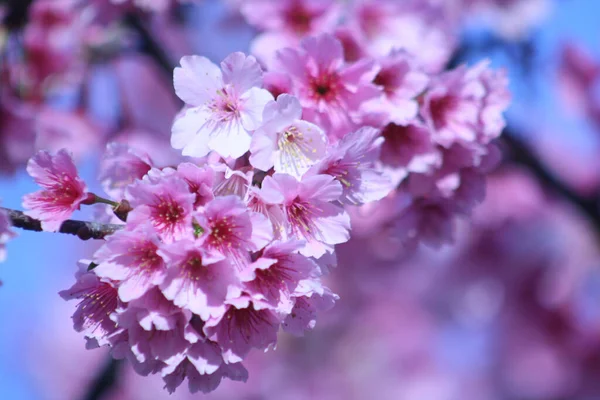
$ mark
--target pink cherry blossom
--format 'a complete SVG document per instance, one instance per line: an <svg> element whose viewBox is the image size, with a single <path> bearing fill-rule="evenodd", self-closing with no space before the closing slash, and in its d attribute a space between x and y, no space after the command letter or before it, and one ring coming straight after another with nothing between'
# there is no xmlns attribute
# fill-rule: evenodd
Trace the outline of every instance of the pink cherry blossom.
<svg viewBox="0 0 600 400"><path fill-rule="evenodd" d="M175 305L199 315L203 320L207 320L211 317L221 317L225 311L224 301L229 297L239 294L240 283L231 267L225 262L219 262L207 264L205 260L206 256L205 252L192 241L188 240L181 240L161 249L159 253L168 264L168 272L166 278L160 287L166 298L173 301Z"/></svg>
<svg viewBox="0 0 600 400"><path fill-rule="evenodd" d="M570 111L581 114L589 110L590 106L590 96L593 92L594 85L600 78L600 64L586 49L579 45L571 42L562 46L560 57L560 63L557 77L562 101L569 107Z"/></svg>
<svg viewBox="0 0 600 400"><path fill-rule="evenodd" d="M358 205L379 200L384 197L394 188L390 179L377 169L374 164L379 156L379 151L383 140L378 129L365 127L343 137L330 151L327 157L314 167L315 173L331 175L342 184L343 192L339 200L346 204Z"/></svg>
<svg viewBox="0 0 600 400"><path fill-rule="evenodd" d="M27 171L44 190L23 196L23 206L27 209L26 214L41 221L43 230L57 231L62 223L72 215L88 197L86 185L79 177L75 166L71 157L67 151L62 149L55 156L45 151L38 152L29 162L27 166Z"/></svg>
<svg viewBox="0 0 600 400"><path fill-rule="evenodd" d="M185 338L190 344L181 357L163 368L160 374L164 377L172 373L179 368L182 362L188 361L192 363L198 373L202 375L210 375L216 372L224 362L221 355L221 350L218 344L207 339L203 332L204 322L194 315L189 322L185 334Z"/></svg>
<svg viewBox="0 0 600 400"><path fill-rule="evenodd" d="M274 3L269 0L249 0L244 3L241 10L249 23L264 30L281 32L284 31L300 37L322 32L336 22L338 8L335 1L329 0L285 0Z"/></svg>
<svg viewBox="0 0 600 400"><path fill-rule="evenodd" d="M294 97L283 93L273 102L266 104L263 116L263 123L259 129L254 132L250 148L250 162L254 167L267 171L274 166L275 172L286 173L299 178L313 165L325 156L326 151L327 139L324 132L317 126L311 123L301 120L302 108L299 101Z"/></svg>
<svg viewBox="0 0 600 400"><path fill-rule="evenodd" d="M177 175L185 180L189 187L189 191L195 195L194 208L205 205L215 197L212 190L215 177L215 172L208 166L200 167L194 164L185 162L187 163L181 163L177 168Z"/></svg>
<svg viewBox="0 0 600 400"><path fill-rule="evenodd" d="M393 51L390 55L379 60L381 68L374 80L374 84L380 86L383 91L383 96L368 103L367 109L378 112L384 112L387 116L388 120L396 124L403 125L414 119L418 113L418 104L416 99L425 89L429 80L428 75L421 71L417 66L413 58L403 51Z"/></svg>
<svg viewBox="0 0 600 400"><path fill-rule="evenodd" d="M171 176L175 176L180 178L186 182L188 186L189 192L195 195L194 209L204 205L208 202L214 199L215 194L213 190L214 182L216 178L216 171L209 165L205 165L201 167L191 162L181 162L176 169L169 167L160 169L155 167L149 171L146 178L149 182L157 183L166 177Z"/></svg>
<svg viewBox="0 0 600 400"><path fill-rule="evenodd" d="M139 298L152 288L161 284L166 276L166 264L158 252L161 242L150 224L142 224L132 230L121 230L108 237L105 244L95 253L94 260L99 265L95 268L95 272L99 277L120 282L118 289L119 296L122 301L127 302Z"/></svg>
<svg viewBox="0 0 600 400"><path fill-rule="evenodd" d="M260 257L250 265L239 275L244 284L244 288L254 299L265 302L274 308L288 309L293 305L292 296L301 280L316 277L318 273L318 266L311 260L297 253L303 246L303 242L293 241L287 242L275 242L260 252Z"/></svg>
<svg viewBox="0 0 600 400"><path fill-rule="evenodd" d="M328 289L324 289L316 291L310 290L298 295L294 298L294 305L292 310L286 317L282 324L282 329L286 332L290 333L296 336L303 336L305 331L312 330L316 324L317 312L322 312L331 309L339 298Z"/></svg>
<svg viewBox="0 0 600 400"><path fill-rule="evenodd" d="M205 323L204 331L208 338L218 343L223 351L223 359L228 364L241 362L252 348L264 350L276 344L279 325L279 320L272 310L260 307L247 296L243 296L238 298L230 300L226 313L218 318L212 318Z"/></svg>
<svg viewBox="0 0 600 400"><path fill-rule="evenodd" d="M442 199L422 199L415 202L405 209L403 214L393 222L394 229L404 246L408 249L416 247L419 243L423 243L435 248L440 248L442 245L453 242L454 230L456 219L453 212L451 203Z"/></svg>
<svg viewBox="0 0 600 400"><path fill-rule="evenodd" d="M246 382L248 378L248 372L241 363L232 363L228 364L222 363L218 369L214 373L208 374L203 374L199 373L197 367L190 359L186 359L179 364L174 371L163 377L166 387L169 393L173 393L186 377L187 378L189 391L194 394L198 392L207 393L216 389L223 378L228 378L234 381L241 381Z"/></svg>
<svg viewBox="0 0 600 400"><path fill-rule="evenodd" d="M164 310L153 311L158 315L154 315L154 320L148 318L147 302L143 297L116 314L115 319L119 326L127 330L127 341L131 351L139 363L159 365L173 363L180 359L190 345L185 338L184 332L190 317L176 307L168 307L168 303L162 306ZM149 324L142 326L140 319L146 319ZM162 311L170 313L156 318ZM155 296L155 292L149 292L148 295Z"/></svg>
<svg viewBox="0 0 600 400"><path fill-rule="evenodd" d="M263 82L264 86L272 95L276 100L280 94L289 93L291 92L291 82L290 77L286 74L275 71L268 71L264 73Z"/></svg>
<svg viewBox="0 0 600 400"><path fill-rule="evenodd" d="M77 282L69 289L59 292L60 296L65 300L80 299L73 317L74 329L79 332L83 332L87 338L100 345L108 343L109 336L118 331L118 327L111 318L111 315L116 312L119 303L117 289L113 283L108 281L103 281L96 276L94 272L85 272L86 265L82 264L76 276Z"/></svg>
<svg viewBox="0 0 600 400"><path fill-rule="evenodd" d="M74 1L52 0L42 0L33 3L30 14L30 22L23 33L24 47L27 53L26 72L33 83L31 96L37 100L42 95L40 91L44 83L48 83L48 78L65 75L70 72L72 74L83 64L81 59L82 41L84 24L78 12Z"/></svg>
<svg viewBox="0 0 600 400"><path fill-rule="evenodd" d="M274 54L277 49L296 46L303 37L331 31L340 17L341 6L336 0L284 0L276 2L269 0L248 0L242 5L241 12L249 23L264 31L255 38L251 45L252 53L268 65L272 64Z"/></svg>
<svg viewBox="0 0 600 400"><path fill-rule="evenodd" d="M387 56L392 50L397 49L403 50L414 56L420 66L429 72L440 71L450 57L455 46L457 33L454 19L448 12L444 2L418 1L372 0L357 0L353 4L348 16L348 25L357 35L362 46L373 56L380 57Z"/></svg>
<svg viewBox="0 0 600 400"><path fill-rule="evenodd" d="M254 174L254 170L250 167L246 166L239 169L234 169L225 164L221 164L213 167L217 173L213 189L214 196L227 196L234 195L242 199L246 199L252 184Z"/></svg>
<svg viewBox="0 0 600 400"><path fill-rule="evenodd" d="M101 145L102 135L98 126L88 117L82 111L65 111L52 109L51 107L43 107L36 116L34 128L36 136L35 143L35 148L52 152L56 152L62 148L68 148L76 161L89 154L89 151L96 148Z"/></svg>
<svg viewBox="0 0 600 400"><path fill-rule="evenodd" d="M268 188L260 188L253 186L250 190L247 203L250 210L263 214L270 221L273 231L274 239L280 239L286 235L286 219L283 210L279 205L283 202L284 198L281 192Z"/></svg>
<svg viewBox="0 0 600 400"><path fill-rule="evenodd" d="M100 167L99 180L101 181L104 191L116 200L120 200L124 198L125 192L125 188L136 180L142 179L153 166L153 161L146 153L139 151L127 145L114 142L110 142L106 147Z"/></svg>
<svg viewBox="0 0 600 400"><path fill-rule="evenodd" d="M216 198L205 206L198 214L201 218L198 222L205 229L203 245L208 251L207 257L211 260L221 260L226 259L239 269L245 266L250 260L249 252L260 250L273 239L272 225L264 215L248 211L245 203L238 196L225 196Z"/></svg>
<svg viewBox="0 0 600 400"><path fill-rule="evenodd" d="M199 157L206 155L213 150L223 157L239 157L248 151L250 143L250 132L258 128L261 122L263 109L266 103L272 100L270 93L262 88L262 70L254 58L239 52L230 55L221 64L221 69L204 57L198 56L186 56L181 59L181 67L175 68L174 83L176 94L189 106L176 119L172 131L171 143L174 148L183 150L184 155Z"/></svg>
<svg viewBox="0 0 600 400"><path fill-rule="evenodd" d="M138 181L126 189L126 198L134 209L128 216L128 223L135 224L150 222L159 235L160 239L168 243L183 238L192 232L192 214L195 195L189 192L187 183L182 179L175 176L171 176L154 183L147 181Z"/></svg>
<svg viewBox="0 0 600 400"><path fill-rule="evenodd" d="M507 80L505 73L501 72L494 72L487 68L487 62L482 62L471 68L463 66L456 69L439 75L432 82L424 98L421 113L433 133L434 140L439 144L445 147L449 147L454 143L467 143L477 141L481 136L485 144L498 136L504 126L504 121L502 113L508 106L510 98L506 88Z"/></svg>
<svg viewBox="0 0 600 400"><path fill-rule="evenodd" d="M355 121L360 110L362 103L379 95L379 89L371 83L378 71L377 67L373 60L364 59L353 64L345 64L343 56L343 49L340 42L331 35L319 35L321 36L305 38L298 49L287 48L279 51L278 56L279 70L288 73L292 81L292 93L299 99L304 111L304 118L318 125L327 131L330 137L341 137L355 125Z"/></svg>
<svg viewBox="0 0 600 400"><path fill-rule="evenodd" d="M333 245L345 242L349 239L349 217L342 207L333 203L339 200L343 192L342 185L329 175L316 175L303 178L300 182L290 175L282 174L276 174L271 177L267 176L263 182L263 188L272 191L277 191L283 195L282 207L287 221L287 235L307 242L306 246L300 250L301 254L318 258L322 256L327 252L333 252Z"/></svg>
<svg viewBox="0 0 600 400"><path fill-rule="evenodd" d="M436 149L436 145L432 140L429 129L428 129L420 123L409 124L403 127L390 122L383 130L382 135L385 140L381 147L380 161L384 164L392 167L405 168L407 173L428 173L441 166L442 160L442 153Z"/></svg>
<svg viewBox="0 0 600 400"><path fill-rule="evenodd" d="M11 174L15 172L16 168L24 165L34 152L35 137L34 124L35 108L18 101L7 96L0 95L0 172L4 174Z"/></svg>
<svg viewBox="0 0 600 400"><path fill-rule="evenodd" d="M366 51L357 30L345 25L341 25L335 30L334 35L340 42L342 44L344 55L344 60L348 62L355 62L369 56Z"/></svg>

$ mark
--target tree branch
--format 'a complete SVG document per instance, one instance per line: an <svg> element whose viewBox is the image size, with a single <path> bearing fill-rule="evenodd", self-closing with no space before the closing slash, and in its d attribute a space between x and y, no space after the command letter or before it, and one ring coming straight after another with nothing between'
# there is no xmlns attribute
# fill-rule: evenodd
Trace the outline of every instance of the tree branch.
<svg viewBox="0 0 600 400"><path fill-rule="evenodd" d="M58 232L66 234L74 235L83 240L96 239L96 240L103 239L108 236L123 228L125 225L109 224L103 224L95 222L91 222L74 220L65 220L62 224ZM5 211L8 215L12 226L26 230L42 232L41 222L24 214L20 211L0 207L0 210Z"/></svg>
<svg viewBox="0 0 600 400"><path fill-rule="evenodd" d="M84 395L81 399L88 400L98 400L103 398L110 390L116 384L122 364L123 364L122 360L116 360L111 357L100 371L94 380L90 384L88 391Z"/></svg>
<svg viewBox="0 0 600 400"><path fill-rule="evenodd" d="M527 143L520 139L518 134L507 127L501 137L503 142L506 146L512 156L513 161L527 167L545 187L549 188L562 197L576 206L581 212L587 216L594 225L597 231L600 232L600 210L598 198L588 198L580 195L556 178L536 156L530 149Z"/></svg>
<svg viewBox="0 0 600 400"><path fill-rule="evenodd" d="M152 58L168 76L171 79L174 67L172 61L144 23L140 16L133 13L125 15L125 23L137 33L142 41L143 45L142 51Z"/></svg>

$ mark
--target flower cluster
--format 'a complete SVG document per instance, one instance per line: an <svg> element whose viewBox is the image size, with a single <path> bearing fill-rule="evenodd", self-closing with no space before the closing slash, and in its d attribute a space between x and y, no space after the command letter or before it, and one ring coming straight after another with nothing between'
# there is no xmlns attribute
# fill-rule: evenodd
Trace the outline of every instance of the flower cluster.
<svg viewBox="0 0 600 400"><path fill-rule="evenodd" d="M316 311L329 309L338 297L320 283L321 263L330 264L334 245L349 240L349 217L339 202L343 197L342 184L329 175L315 173L300 180L284 173L266 176L259 187L237 171L224 174L219 172L230 167L221 163L199 165L184 161L175 168L132 168L146 164L133 154L115 151L118 146L110 146L107 158L115 157L133 166L129 170L135 178L116 194L123 194L131 209L122 229L109 236L90 262L84 264L73 287L60 293L65 299L80 299L74 318L74 329L85 333L89 347L110 345L116 358L128 358L140 374L161 373L168 391L173 391L187 377L191 392L214 390L223 377L245 381L247 372L241 363L252 348L265 350L275 345L279 328L298 336L315 326ZM103 175L112 183L111 176L122 176L107 159ZM63 152L51 159L53 166Z"/></svg>
<svg viewBox="0 0 600 400"><path fill-rule="evenodd" d="M435 245L449 241L456 215L466 215L483 199L485 175L496 159L494 142L505 124L502 114L509 101L504 73L491 70L486 62L439 73L443 60L417 58L411 45L394 48L376 39L391 34L376 32L422 9L388 4L391 14L371 15L386 9L369 1L356 3L355 31L350 31L355 53L351 53L339 33L322 33L339 10L333 2L281 2L262 23L254 13L266 6L242 8L247 17L269 29L282 30L279 38L295 38L300 33L319 33L275 48L266 72L254 56L235 51L217 65L204 56L184 56L174 71L174 92L185 103L172 124L170 145L181 153L165 164L156 161L159 155L122 143L110 143L101 164L100 180L110 200L88 192L67 151L39 153L29 161L28 170L43 190L23 198L29 215L40 220L44 229L54 231L81 205L101 203L109 204L120 226L82 267L72 288L60 293L64 298L80 300L73 318L75 330L85 333L89 347L110 346L114 358L128 358L140 375L160 374L171 393L186 379L192 392L214 390L223 378L244 381L248 375L243 363L251 348L266 350L276 345L278 329L299 335L315 326L317 312L330 308L338 297L322 284L320 277L337 264L336 246L350 240L351 214L353 227L372 226L361 233L392 236L406 246L424 242ZM388 25L376 21L394 16Z"/></svg>
<svg viewBox="0 0 600 400"><path fill-rule="evenodd" d="M349 210L359 226L371 225L405 250L423 242L437 246L451 241L456 216L468 216L475 205L484 199L485 175L499 158L494 142L504 127L503 113L510 101L505 72L492 70L486 61L471 67L464 66L448 71L440 71L449 58L448 43L452 42L451 15L455 10L454 6L433 5L426 2L357 1L347 11L347 24L338 26L339 2L319 2L319 9L309 1L284 1L269 13L260 13L262 1L249 1L241 10L248 22L265 31L254 41L254 49L270 69L265 73L264 85L284 107L292 103L287 94L298 98L296 119L300 117L324 130L328 140L329 154L317 164L314 160L321 152L319 147L312 149L313 158L300 148L293 151L302 153L300 165L283 166L278 158L287 155L279 150L267 153L263 149L273 148L274 133L270 134L270 142L264 138L263 129L255 132L250 149L250 163L256 168L264 170L269 167L297 175L306 169L335 176L344 186L346 204L360 205L378 200L382 202ZM357 179L346 167L361 164L363 155L353 157L351 163L338 153L351 143L363 153L368 149L368 161L373 168ZM305 32L316 30L333 32L296 40L299 33L290 21L303 21ZM371 192L369 196L361 199L358 182L363 182L363 190ZM375 209L383 218L372 218ZM268 55L262 49L263 45L271 51ZM358 234L369 235L370 228ZM292 46L280 49L275 44ZM409 39L407 32L416 35Z"/></svg>

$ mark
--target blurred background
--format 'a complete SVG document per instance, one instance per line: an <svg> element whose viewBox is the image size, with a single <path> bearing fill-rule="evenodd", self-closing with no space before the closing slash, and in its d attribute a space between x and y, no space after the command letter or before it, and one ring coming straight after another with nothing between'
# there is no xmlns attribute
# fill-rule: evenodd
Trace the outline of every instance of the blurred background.
<svg viewBox="0 0 600 400"><path fill-rule="evenodd" d="M470 221L459 222L453 244L434 248L423 247L407 255L390 240L368 233L372 215L358 215L353 241L339 247L339 265L326 280L341 299L333 309L321 315L315 330L301 339L281 334L276 351L252 354L246 365L251 374L247 383L223 382L216 393L192 396L181 390L169 397L159 377L139 377L126 364L119 367L114 385L101 399L259 399L503 400L600 400L600 219L597 202L600 185L600 2L593 0L510 0L485 2L455 28L457 46L449 63L453 65L489 58L494 66L508 69L514 101L510 109L502 164L488 177L487 197ZM111 19L110 13L100 16L99 29L87 31L88 58L97 61L79 69L69 79L83 79L85 84L50 95L43 111L36 114L31 145L37 148L85 143L74 150L84 179L93 187L104 139L88 132L101 131L117 140L139 141L143 147L167 141L172 119L180 106L172 94L169 77L160 66L187 54L203 54L217 63L232 51L248 51L255 32L229 2L205 0L195 4L179 5L165 13L144 17L144 30L131 32ZM101 376L109 357L105 350L86 350L82 336L73 331L70 317L76 304L64 302L56 293L72 285L77 260L92 253L97 245L61 235L19 231L16 239L8 243L8 258L0 267L0 399L84 399ZM1 164L0 195L4 207L20 209L21 196L36 189L22 165L32 151L13 148L14 136L29 134L19 113L8 114L9 105L0 114ZM15 11L25 0L2 4L4 25L0 33L4 62L11 61L9 30L22 27L28 17ZM158 55L144 32L151 33L165 52ZM86 113L73 113L84 105Z"/></svg>

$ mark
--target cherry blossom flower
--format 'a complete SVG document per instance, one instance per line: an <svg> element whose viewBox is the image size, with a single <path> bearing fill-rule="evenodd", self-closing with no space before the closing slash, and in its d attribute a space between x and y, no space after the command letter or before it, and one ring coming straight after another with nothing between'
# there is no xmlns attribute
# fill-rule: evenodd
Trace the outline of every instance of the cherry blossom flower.
<svg viewBox="0 0 600 400"><path fill-rule="evenodd" d="M241 362L252 348L265 350L277 342L277 331L279 327L279 320L272 310L261 307L260 303L254 302L247 296L242 296L228 301L227 312L218 318L212 318L205 323L204 330L208 338L218 343L222 347L224 361L228 364Z"/></svg>
<svg viewBox="0 0 600 400"><path fill-rule="evenodd" d="M141 224L149 221L164 242L169 243L184 237L192 232L192 214L195 195L189 192L187 183L182 179L175 176L170 176L155 183L138 181L126 189L126 198L134 209L128 216L128 223L135 224Z"/></svg>
<svg viewBox="0 0 600 400"><path fill-rule="evenodd" d="M241 268L249 262L249 252L260 250L273 239L272 226L264 215L258 213L248 212L246 205L238 196L226 196L216 198L205 206L198 214L198 222L204 229L203 244L207 251L206 258L212 261L216 261L226 259L236 267Z"/></svg>
<svg viewBox="0 0 600 400"><path fill-rule="evenodd" d="M189 187L189 191L195 195L194 208L205 205L215 197L212 190L216 173L208 166L200 167L194 164L185 162L187 163L181 163L177 168L177 175L185 180Z"/></svg>
<svg viewBox="0 0 600 400"><path fill-rule="evenodd" d="M313 288L305 287L304 290L296 294L294 298L294 305L292 310L286 317L282 324L282 329L286 332L290 333L296 336L303 336L305 332L313 329L316 325L317 312L327 311L332 308L339 297L326 288L315 290Z"/></svg>
<svg viewBox="0 0 600 400"><path fill-rule="evenodd" d="M284 199L281 204L287 221L288 228L287 235L307 242L305 247L301 249L300 253L308 257L312 256L318 258L322 256L327 252L333 252L333 245L345 242L349 239L350 222L348 214L339 206L333 203L339 199L343 192L342 185L329 175L316 175L303 178L300 182L290 175L282 174L276 174L271 177L267 176L263 182L263 188L281 193Z"/></svg>
<svg viewBox="0 0 600 400"><path fill-rule="evenodd" d="M382 135L385 140L381 147L380 161L384 164L393 167L406 169L406 173L428 173L441 166L442 160L442 156L441 152L437 150L436 145L432 140L429 129L420 123L414 123L403 126L390 123L383 130Z"/></svg>
<svg viewBox="0 0 600 400"><path fill-rule="evenodd" d="M289 93L291 92L291 82L290 77L286 74L275 71L266 71L263 77L263 82L264 86L273 96L276 100L280 94Z"/></svg>
<svg viewBox="0 0 600 400"><path fill-rule="evenodd" d="M569 110L579 115L584 115L593 110L595 83L600 80L600 63L581 46L575 43L566 43L561 50L560 59L560 63L558 71L558 84L561 94L561 100L568 106Z"/></svg>
<svg viewBox="0 0 600 400"><path fill-rule="evenodd" d="M136 180L142 179L153 166L153 160L145 153L137 150L127 145L114 142L110 142L106 147L100 167L99 180L101 181L104 191L117 201L123 199L125 194L125 188Z"/></svg>
<svg viewBox="0 0 600 400"><path fill-rule="evenodd" d="M199 392L206 393L210 392L216 389L223 378L228 378L234 381L241 381L246 382L248 378L248 372L241 363L232 363L228 364L222 363L218 369L214 373L208 374L200 374L195 364L190 359L186 359L177 366L174 371L163 377L167 389L170 393L174 393L176 389L183 381L186 377L188 380L188 386L190 393L195 393Z"/></svg>
<svg viewBox="0 0 600 400"><path fill-rule="evenodd" d="M27 53L26 72L33 83L30 96L36 99L42 98L40 90L51 76L65 76L68 72L74 73L78 67L82 66L81 56L84 20L78 12L74 1L54 1L42 0L33 3L30 14L30 22L23 33L24 47Z"/></svg>
<svg viewBox="0 0 600 400"><path fill-rule="evenodd" d="M254 170L250 167L243 167L239 169L234 169L225 164L212 167L217 173L213 189L214 196L226 196L235 195L242 199L246 200L251 187L254 174Z"/></svg>
<svg viewBox="0 0 600 400"><path fill-rule="evenodd" d="M159 253L168 264L168 273L160 287L166 298L173 301L176 305L199 315L203 320L207 320L211 317L221 317L225 311L224 301L229 297L239 294L240 284L232 268L226 262L220 261L206 264L206 253L191 240L181 240L161 249Z"/></svg>
<svg viewBox="0 0 600 400"><path fill-rule="evenodd" d="M288 242L274 242L259 253L260 257L250 265L240 274L240 278L244 283L244 289L252 298L265 303L274 308L288 310L293 306L292 296L301 280L316 277L319 270L317 264L296 252L305 245L297 240Z"/></svg>
<svg viewBox="0 0 600 400"><path fill-rule="evenodd" d="M204 57L198 56L186 56L181 59L181 67L175 68L174 83L176 93L188 106L177 118L173 126L171 143L174 148L183 150L183 155L199 157L205 156L211 151L215 151L223 157L239 157L248 151L250 143L250 132L258 128L261 122L263 108L272 98L269 92L262 88L262 71L254 57L238 52L230 55L221 64L221 69Z"/></svg>
<svg viewBox="0 0 600 400"><path fill-rule="evenodd" d="M273 57L277 49L296 46L303 37L331 31L340 17L341 6L336 0L285 0L274 2L267 0L251 0L243 3L241 11L248 23L264 31L255 38L251 46L252 52L268 65L272 65Z"/></svg>
<svg viewBox="0 0 600 400"><path fill-rule="evenodd" d="M335 24L339 7L336 7L336 2L331 0L322 1L318 0L286 0L274 3L269 0L249 0L242 6L241 11L249 23L262 29L268 31L289 32L300 37L322 32L328 28Z"/></svg>
<svg viewBox="0 0 600 400"><path fill-rule="evenodd" d="M504 121L502 113L508 106L510 98L506 88L507 79L504 72L493 72L487 68L488 62L482 62L471 68L463 66L456 69L439 75L431 83L430 87L425 95L421 110L421 114L432 131L434 139L437 143L445 147L449 147L454 143L467 143L476 141L480 136L485 138L485 144L498 136L504 126Z"/></svg>
<svg viewBox="0 0 600 400"><path fill-rule="evenodd" d="M298 97L303 108L303 114L304 118L318 125L327 131L330 137L341 137L355 125L355 120L358 116L362 103L379 95L379 89L371 83L378 72L378 68L373 60L364 59L353 64L344 64L343 49L340 42L331 35L321 35L316 37L310 37L303 40L299 49L287 48L279 51L278 56L279 70L288 73L292 81L292 94Z"/></svg>
<svg viewBox="0 0 600 400"><path fill-rule="evenodd" d="M50 107L43 107L36 115L34 127L35 135L35 148L52 152L56 152L62 148L68 148L76 161L81 160L83 156L87 155L91 149L94 149L101 145L102 135L98 127L86 116L82 112L76 111L68 111L56 110Z"/></svg>
<svg viewBox="0 0 600 400"><path fill-rule="evenodd" d="M76 275L77 282L69 289L59 292L60 296L65 300L80 299L73 317L74 329L79 332L83 332L87 338L97 345L103 345L108 343L109 336L118 331L118 327L111 318L112 314L116 312L119 303L117 289L111 281L103 281L96 276L94 272L88 272L85 270L89 263L81 262L80 269Z"/></svg>
<svg viewBox="0 0 600 400"><path fill-rule="evenodd" d="M379 86L383 89L383 94L380 98L370 101L367 106L367 109L385 113L389 121L399 125L404 125L414 119L418 114L418 104L416 99L425 89L429 80L428 75L421 71L417 66L413 58L403 51L392 51L391 54L379 60L381 68L374 80L374 84Z"/></svg>
<svg viewBox="0 0 600 400"><path fill-rule="evenodd" d="M266 105L263 116L263 124L253 135L250 150L250 163L255 167L267 172L273 166L276 172L286 173L299 178L314 164L324 156L326 152L327 139L324 132L317 126L311 123L301 120L302 108L299 101L294 97L283 93L277 100Z"/></svg>
<svg viewBox="0 0 600 400"><path fill-rule="evenodd" d="M279 205L283 202L284 196L279 192L265 188L260 188L253 186L250 191L247 203L249 210L263 214L269 220L273 229L273 233L274 239L278 240L285 236L286 226L285 217L283 211Z"/></svg>
<svg viewBox="0 0 600 400"><path fill-rule="evenodd" d="M403 50L415 57L419 65L429 72L435 72L441 70L450 57L455 46L457 35L455 21L444 6L444 2L409 1L399 2L392 0L357 0L352 6L348 16L348 26L356 33L361 44L371 56L381 57L386 56L394 49Z"/></svg>
<svg viewBox="0 0 600 400"><path fill-rule="evenodd" d="M41 221L43 230L57 231L63 222L69 218L75 210L79 209L80 205L88 199L88 195L86 185L79 177L75 166L71 157L67 151L62 149L55 156L45 151L40 151L28 162L27 171L44 190L23 196L23 206L27 209L26 214Z"/></svg>
<svg viewBox="0 0 600 400"><path fill-rule="evenodd" d="M117 314L115 318L119 326L126 329L128 346L138 362L142 364L159 365L175 363L185 352L189 346L189 342L185 338L184 331L190 317L176 307L172 309L170 314L161 316L145 326L141 325L139 319L147 317L146 301L139 304L136 302Z"/></svg>
<svg viewBox="0 0 600 400"><path fill-rule="evenodd" d="M150 224L142 224L132 230L121 230L108 237L105 244L95 254L94 259L98 265L94 271L98 277L120 282L118 289L119 297L123 302L128 302L142 296L153 287L160 285L164 280L167 270L166 264L158 252L161 242Z"/></svg>
<svg viewBox="0 0 600 400"><path fill-rule="evenodd" d="M343 203L358 205L373 201L379 200L387 195L393 188L390 179L377 170L374 164L379 156L379 151L383 140L380 136L380 130L373 128L365 127L343 137L336 146L332 147L327 157L316 165L313 172L320 174L332 175L336 180L342 184L343 191L340 199Z"/></svg>

